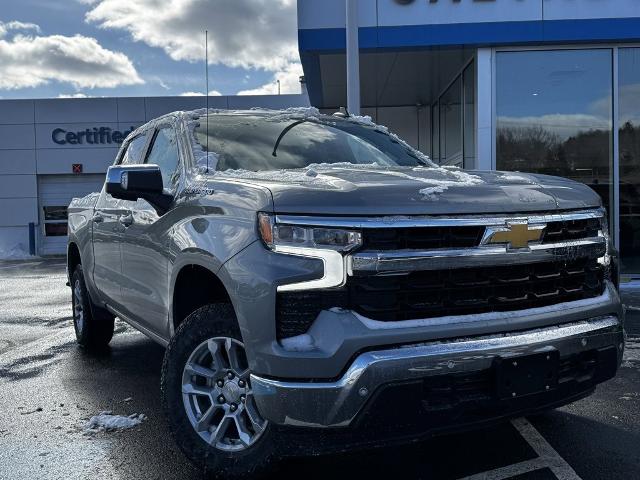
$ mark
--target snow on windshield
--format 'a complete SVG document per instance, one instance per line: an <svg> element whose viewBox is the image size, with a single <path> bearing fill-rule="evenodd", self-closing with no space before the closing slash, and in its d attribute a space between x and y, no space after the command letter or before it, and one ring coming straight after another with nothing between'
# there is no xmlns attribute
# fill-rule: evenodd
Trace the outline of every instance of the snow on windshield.
<svg viewBox="0 0 640 480"><path fill-rule="evenodd" d="M207 111L203 109L192 112L188 127L195 162L198 173L221 178L241 178L313 185L318 187L341 188L340 181L323 174L335 169L364 170L374 170L416 181L426 185L418 191L424 200L437 200L439 194L451 187L471 186L484 183L479 176L467 173L457 168L445 168L435 165L428 156L415 149L384 126L377 124L368 116L335 117L335 124L331 117L323 116L315 107L297 107L279 111L255 109L256 115L264 115L264 121L276 124L261 144L255 139L257 146L243 143L244 138L234 138L239 130L250 128L256 117L252 117L250 112L237 112L225 110L211 110ZM344 135L350 151L356 158L371 159L367 164L341 160L340 152L330 150L332 136L343 132L338 128L325 128L333 126L348 129L348 122L371 128L361 134L374 131L390 140L368 134L376 141L384 142L381 147L368 138L360 138L361 133ZM213 138L209 129L204 136L204 122L213 120L210 115L225 114L225 118L232 118L235 123L217 138ZM236 148L242 156L255 155L256 148L262 148L260 157L264 163L255 169L241 168L225 151ZM290 132L296 130L287 141L294 144L288 151L278 143ZM314 158L336 158L336 163L313 162ZM269 165L287 164L286 168L269 169ZM298 146L294 142L296 138L303 138ZM316 144L324 142L322 149L318 150ZM322 155L313 156L315 151L321 151ZM284 129L277 123L285 123ZM216 124L216 132L222 127ZM278 138L273 146L274 136ZM383 151L386 146L390 151ZM298 154L295 148L302 152ZM203 145L205 141L210 145Z"/></svg>

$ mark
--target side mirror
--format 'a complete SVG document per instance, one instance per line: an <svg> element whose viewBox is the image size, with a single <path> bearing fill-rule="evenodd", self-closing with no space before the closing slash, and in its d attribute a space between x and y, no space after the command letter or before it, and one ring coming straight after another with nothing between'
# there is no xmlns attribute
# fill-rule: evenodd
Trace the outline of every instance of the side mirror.
<svg viewBox="0 0 640 480"><path fill-rule="evenodd" d="M118 199L135 201L140 198L147 200L156 210L160 216L167 211L174 199L171 195L164 193L162 174L160 169L157 165L149 164L143 165L113 166L108 168L106 179L106 193Z"/></svg>

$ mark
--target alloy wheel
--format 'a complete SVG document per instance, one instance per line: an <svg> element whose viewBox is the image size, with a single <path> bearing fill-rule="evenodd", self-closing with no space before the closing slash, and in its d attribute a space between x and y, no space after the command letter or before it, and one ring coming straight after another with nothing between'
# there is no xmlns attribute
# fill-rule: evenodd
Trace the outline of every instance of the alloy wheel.
<svg viewBox="0 0 640 480"><path fill-rule="evenodd" d="M182 383L182 394L184 406L191 425L204 441L218 449L225 451L237 451L246 449L255 443L263 433L267 425L267 421L261 417L256 406L250 383L250 373L243 343L235 339L226 337L217 337L208 340L199 345L190 356L183 370Z"/></svg>

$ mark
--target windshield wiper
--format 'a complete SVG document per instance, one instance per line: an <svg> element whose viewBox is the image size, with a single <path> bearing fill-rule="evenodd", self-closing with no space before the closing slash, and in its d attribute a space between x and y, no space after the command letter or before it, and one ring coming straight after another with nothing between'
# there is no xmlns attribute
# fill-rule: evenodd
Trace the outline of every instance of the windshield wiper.
<svg viewBox="0 0 640 480"><path fill-rule="evenodd" d="M309 120L305 119L301 119L301 120L296 121L285 127L279 135L274 145L273 152L272 150L272 155L273 157L277 157L277 150L279 146L279 145L286 134L292 129L296 127L296 126L309 121Z"/></svg>

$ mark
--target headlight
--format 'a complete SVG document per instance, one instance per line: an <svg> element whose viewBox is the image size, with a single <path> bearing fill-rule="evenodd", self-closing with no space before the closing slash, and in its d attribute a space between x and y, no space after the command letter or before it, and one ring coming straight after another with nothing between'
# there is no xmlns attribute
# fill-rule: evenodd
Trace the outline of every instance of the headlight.
<svg viewBox="0 0 640 480"><path fill-rule="evenodd" d="M328 249L343 252L348 252L362 245L362 237L360 232L349 230L320 227L311 227L276 223L273 216L265 213L258 213L259 232L263 241L271 250L277 247L292 247L316 249Z"/></svg>

